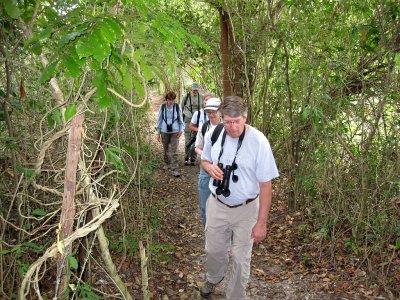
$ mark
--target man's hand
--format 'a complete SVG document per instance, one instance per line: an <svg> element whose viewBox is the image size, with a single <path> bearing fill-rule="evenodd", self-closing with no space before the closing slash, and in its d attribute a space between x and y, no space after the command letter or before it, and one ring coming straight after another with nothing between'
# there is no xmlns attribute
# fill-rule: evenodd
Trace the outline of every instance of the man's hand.
<svg viewBox="0 0 400 300"><path fill-rule="evenodd" d="M254 226L252 229L251 237L253 238L255 243L258 243L264 240L266 236L266 223L258 221Z"/></svg>
<svg viewBox="0 0 400 300"><path fill-rule="evenodd" d="M217 180L222 180L223 178L223 172L218 166L218 165L210 163L209 161L202 160L201 162L204 169L211 177Z"/></svg>
<svg viewBox="0 0 400 300"><path fill-rule="evenodd" d="M179 131L176 135L178 139L181 137L182 133L182 131Z"/></svg>
<svg viewBox="0 0 400 300"><path fill-rule="evenodd" d="M157 141L160 142L161 142L161 134L157 134Z"/></svg>
<svg viewBox="0 0 400 300"><path fill-rule="evenodd" d="M266 182L259 182L260 189L259 200L259 212L256 224L253 226L251 236L253 238L255 243L258 243L265 239L266 235L266 229L270 207L271 207L272 195L272 185L271 181Z"/></svg>

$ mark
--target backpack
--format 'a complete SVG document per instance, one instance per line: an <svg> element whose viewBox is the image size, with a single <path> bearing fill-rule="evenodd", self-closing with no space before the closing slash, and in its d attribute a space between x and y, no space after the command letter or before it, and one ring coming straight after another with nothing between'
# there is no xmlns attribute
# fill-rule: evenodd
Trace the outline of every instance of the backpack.
<svg viewBox="0 0 400 300"><path fill-rule="evenodd" d="M164 122L168 125L166 117L166 105L164 102L161 107L161 112ZM173 113L173 117L172 117L173 119L171 124L175 122L175 121L179 119L179 113L178 104L176 103L174 103L174 107L177 114L177 118L175 120L174 117L174 110Z"/></svg>
<svg viewBox="0 0 400 300"><path fill-rule="evenodd" d="M189 97L190 105L190 109L189 109L192 114L193 114L193 112L191 108L192 107L191 96L189 91L186 96L185 100L182 106L182 114L187 103ZM199 115L200 105L200 95L198 92L198 102L197 109ZM197 128L198 126L199 121L199 117L198 115L197 124ZM185 119L185 115L183 113L183 120Z"/></svg>
<svg viewBox="0 0 400 300"><path fill-rule="evenodd" d="M219 136L222 131L223 127L224 129L223 123L219 123L215 128L212 134L211 138L212 146L213 146L218 139ZM202 127L201 132L203 136L203 138L205 134L209 125L210 125L210 120L208 120L208 121L204 123Z"/></svg>

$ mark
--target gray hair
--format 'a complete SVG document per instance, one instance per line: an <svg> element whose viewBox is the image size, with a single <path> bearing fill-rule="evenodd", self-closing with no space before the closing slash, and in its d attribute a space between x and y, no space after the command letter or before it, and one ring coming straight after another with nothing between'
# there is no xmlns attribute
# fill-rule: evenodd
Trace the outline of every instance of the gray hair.
<svg viewBox="0 0 400 300"><path fill-rule="evenodd" d="M213 94L209 92L207 92L203 94L203 98L209 97L213 97Z"/></svg>
<svg viewBox="0 0 400 300"><path fill-rule="evenodd" d="M238 117L240 116L247 117L247 109L246 105L244 101L241 97L235 96L228 96L223 99L223 100L220 107L221 114L222 116L226 115L230 117Z"/></svg>

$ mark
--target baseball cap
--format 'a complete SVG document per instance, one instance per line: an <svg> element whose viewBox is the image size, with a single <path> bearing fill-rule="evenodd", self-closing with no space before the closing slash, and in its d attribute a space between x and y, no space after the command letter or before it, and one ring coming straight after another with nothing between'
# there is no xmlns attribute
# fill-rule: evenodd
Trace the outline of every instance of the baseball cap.
<svg viewBox="0 0 400 300"><path fill-rule="evenodd" d="M199 83L195 82L193 82L192 85L192 90L199 90L200 86Z"/></svg>
<svg viewBox="0 0 400 300"><path fill-rule="evenodd" d="M211 98L209 99L208 99L204 108L204 110L218 110L220 106L221 102L222 101L218 98Z"/></svg>

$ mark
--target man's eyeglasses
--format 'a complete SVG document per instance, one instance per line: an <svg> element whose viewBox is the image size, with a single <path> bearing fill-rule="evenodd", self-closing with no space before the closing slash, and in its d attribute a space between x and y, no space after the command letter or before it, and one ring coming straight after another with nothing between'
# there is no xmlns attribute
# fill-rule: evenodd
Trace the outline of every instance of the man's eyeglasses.
<svg viewBox="0 0 400 300"><path fill-rule="evenodd" d="M212 115L217 114L217 110L206 110L205 112L210 115Z"/></svg>
<svg viewBox="0 0 400 300"><path fill-rule="evenodd" d="M232 125L240 125L242 123L242 119L237 119L239 120L234 120L230 121L226 120L223 120L223 124L227 126Z"/></svg>

